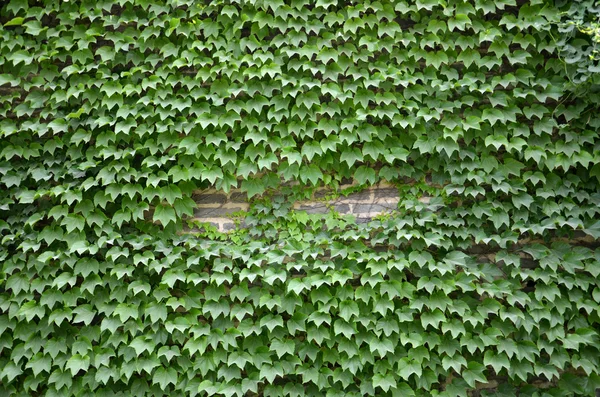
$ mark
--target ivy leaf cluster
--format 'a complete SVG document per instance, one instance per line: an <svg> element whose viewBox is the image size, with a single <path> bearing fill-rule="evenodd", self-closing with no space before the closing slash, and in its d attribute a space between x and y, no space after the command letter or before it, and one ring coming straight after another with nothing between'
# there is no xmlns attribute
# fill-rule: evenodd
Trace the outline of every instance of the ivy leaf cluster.
<svg viewBox="0 0 600 397"><path fill-rule="evenodd" d="M254 396L591 396L600 385L600 102L593 78L577 89L580 73L595 73L595 64L578 60L591 51L593 36L565 28L565 13L587 24L595 10L588 1L444 0L287 0L219 1L142 0L7 0L0 4L0 395L21 396ZM306 199L319 187L337 193L351 179L355 189L384 182L399 188L398 210L365 223L341 214L312 214L293 210L294 201ZM225 235L194 221L195 195L207 189L243 194L252 203L242 228Z"/></svg>

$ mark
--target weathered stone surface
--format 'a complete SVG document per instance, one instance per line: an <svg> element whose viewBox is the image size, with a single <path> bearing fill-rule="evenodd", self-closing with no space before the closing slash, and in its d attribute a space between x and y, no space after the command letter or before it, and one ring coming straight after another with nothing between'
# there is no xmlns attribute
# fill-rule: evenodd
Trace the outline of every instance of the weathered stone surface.
<svg viewBox="0 0 600 397"><path fill-rule="evenodd" d="M237 228L235 223L231 222L227 222L222 224L223 230L223 231L227 231L234 230Z"/></svg>
<svg viewBox="0 0 600 397"><path fill-rule="evenodd" d="M310 214L320 214L324 216L329 212L331 208L341 215L352 214L356 216L358 223L366 223L372 220L373 216L382 213L388 213L397 209L397 204L399 200L399 194L396 188L390 185L379 185L345 196L341 196L329 201L323 201L324 198L333 193L329 189L319 189L314 195L312 200L293 203L295 210L305 211ZM243 222L238 227L229 215L239 211L247 210L249 205L247 194L238 190L233 191L229 194L208 189L205 193L196 192L193 197L198 205L194 213L194 218L200 221L210 222L220 230L226 232L234 229L248 227ZM348 189L351 185L341 186L342 189Z"/></svg>
<svg viewBox="0 0 600 397"><path fill-rule="evenodd" d="M310 204L300 205L297 210L303 210L310 214L325 214L330 211L328 206L319 202L318 204ZM333 209L337 212L341 214L346 214L350 213L350 206L347 204L339 204L337 203L332 205Z"/></svg>
<svg viewBox="0 0 600 397"><path fill-rule="evenodd" d="M325 189L321 189L314 193L314 198L317 199L321 199L325 197L330 194L331 194L331 192Z"/></svg>
<svg viewBox="0 0 600 397"><path fill-rule="evenodd" d="M370 213L374 213L389 212L396 209L394 205L377 204L373 204L370 203L366 204L358 204L354 205L353 211L355 214Z"/></svg>
<svg viewBox="0 0 600 397"><path fill-rule="evenodd" d="M397 189L395 188L383 188L379 189L374 189L374 198L377 199L383 198L390 199L399 199L399 193Z"/></svg>
<svg viewBox="0 0 600 397"><path fill-rule="evenodd" d="M367 201L373 200L372 199L372 191L370 190L365 190L360 192L352 193L346 197L343 197L340 199L348 202Z"/></svg>
<svg viewBox="0 0 600 397"><path fill-rule="evenodd" d="M220 193L211 193L209 194L195 194L191 197L196 203L201 204L223 204L227 202L227 195Z"/></svg>
<svg viewBox="0 0 600 397"><path fill-rule="evenodd" d="M235 203L246 203L247 201L247 197L248 197L246 193L238 192L232 192L230 195L229 200L230 202Z"/></svg>
<svg viewBox="0 0 600 397"><path fill-rule="evenodd" d="M222 216L231 214L235 212L243 210L243 207L223 207L209 208L201 207L195 209L194 214L195 218L206 218Z"/></svg>
<svg viewBox="0 0 600 397"><path fill-rule="evenodd" d="M337 203L333 205L334 210L339 213L342 214L347 214L351 212L350 207L348 204L337 204Z"/></svg>
<svg viewBox="0 0 600 397"><path fill-rule="evenodd" d="M301 211L305 211L309 214L325 214L329 212L329 210L326 205L322 204L318 204L314 205L300 205L297 209Z"/></svg>

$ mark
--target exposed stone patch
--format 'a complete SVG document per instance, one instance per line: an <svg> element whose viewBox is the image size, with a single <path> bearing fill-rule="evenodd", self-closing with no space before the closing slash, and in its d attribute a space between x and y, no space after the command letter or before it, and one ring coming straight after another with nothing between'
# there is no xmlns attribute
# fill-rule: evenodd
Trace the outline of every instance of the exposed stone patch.
<svg viewBox="0 0 600 397"><path fill-rule="evenodd" d="M197 204L225 204L228 200L228 196L225 194L214 193L204 194L197 193L192 197Z"/></svg>
<svg viewBox="0 0 600 397"><path fill-rule="evenodd" d="M218 207L199 207L194 210L194 216L197 218L201 218L218 217L235 213L243 210L242 206L233 207L223 206Z"/></svg>
<svg viewBox="0 0 600 397"><path fill-rule="evenodd" d="M379 214L385 212L393 211L396 207L380 204L368 203L366 204L355 204L353 208L353 213L357 215L366 214Z"/></svg>
<svg viewBox="0 0 600 397"><path fill-rule="evenodd" d="M315 192L311 200L295 202L292 208L296 211L305 211L310 214L320 214L324 216L332 209L343 215L354 214L357 223L365 223L370 221L374 216L394 211L397 207L400 197L397 189L393 186L381 184L358 192L352 193L347 196L340 195L334 200L325 200L335 192L327 189L320 189ZM235 229L236 226L231 217L233 213L247 210L249 206L246 193L236 190L226 194L213 189L195 192L193 198L197 204L194 214L195 219L202 222L209 222L217 226L220 231L224 232ZM341 190L351 188L352 184L341 185Z"/></svg>

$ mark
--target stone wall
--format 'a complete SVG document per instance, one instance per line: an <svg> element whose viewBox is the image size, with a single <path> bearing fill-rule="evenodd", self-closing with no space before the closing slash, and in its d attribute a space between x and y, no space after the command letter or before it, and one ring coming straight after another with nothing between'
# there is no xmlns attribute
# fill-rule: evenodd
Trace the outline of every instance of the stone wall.
<svg viewBox="0 0 600 397"><path fill-rule="evenodd" d="M329 201L325 199L332 192L326 189L318 190L311 200L294 202L294 208L312 214L324 214L329 212L329 207L333 207L339 214L352 214L356 216L357 222L361 223L369 221L373 216L396 210L399 199L398 189L392 186L381 184L359 192L340 197L335 200ZM247 194L238 190L233 191L228 194L214 190L197 191L193 197L197 205L194 216L198 221L210 223L221 231L225 232L236 227L231 218L234 213L247 210L249 206L247 199ZM341 190L351 187L353 185L342 185ZM426 202L428 197L423 197L422 201Z"/></svg>

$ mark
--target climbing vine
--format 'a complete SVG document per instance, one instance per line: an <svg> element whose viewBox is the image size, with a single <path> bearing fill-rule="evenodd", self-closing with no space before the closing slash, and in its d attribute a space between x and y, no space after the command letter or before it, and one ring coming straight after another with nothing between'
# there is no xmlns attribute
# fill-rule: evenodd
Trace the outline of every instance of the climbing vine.
<svg viewBox="0 0 600 397"><path fill-rule="evenodd" d="M366 396L592 396L600 383L600 127L594 16L599 11L592 1L442 0L251 0L184 1L180 0L8 0L0 5L0 395L14 396ZM318 187L343 196L349 180L359 189L386 181L401 192L397 210L364 223L337 213L311 214L293 209L294 201L310 198ZM242 191L251 203L249 211L236 214L237 229L225 234L194 219L194 194L210 188L223 192Z"/></svg>

